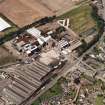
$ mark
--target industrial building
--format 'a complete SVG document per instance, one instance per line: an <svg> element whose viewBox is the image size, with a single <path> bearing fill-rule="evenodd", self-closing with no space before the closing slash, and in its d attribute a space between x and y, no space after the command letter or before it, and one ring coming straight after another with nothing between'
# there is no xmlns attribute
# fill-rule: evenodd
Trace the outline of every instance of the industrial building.
<svg viewBox="0 0 105 105"><path fill-rule="evenodd" d="M33 27L27 30L26 31L26 32L18 36L14 39L12 43L15 48L20 52L24 53L28 56L33 55L33 54L38 52L41 47L51 39L51 36L49 36L45 37L41 35L41 31Z"/></svg>

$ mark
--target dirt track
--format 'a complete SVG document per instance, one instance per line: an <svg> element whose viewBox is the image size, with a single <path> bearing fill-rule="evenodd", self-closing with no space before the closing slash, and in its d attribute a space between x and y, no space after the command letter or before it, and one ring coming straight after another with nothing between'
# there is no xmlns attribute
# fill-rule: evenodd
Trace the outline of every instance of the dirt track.
<svg viewBox="0 0 105 105"><path fill-rule="evenodd" d="M2 13L6 16L16 24L21 27L31 23L36 19L38 19L45 16L50 16L56 14L61 11L62 13L63 9L64 9L68 7L70 8L75 4L71 1L73 0L4 0L4 2L0 3L0 12Z"/></svg>

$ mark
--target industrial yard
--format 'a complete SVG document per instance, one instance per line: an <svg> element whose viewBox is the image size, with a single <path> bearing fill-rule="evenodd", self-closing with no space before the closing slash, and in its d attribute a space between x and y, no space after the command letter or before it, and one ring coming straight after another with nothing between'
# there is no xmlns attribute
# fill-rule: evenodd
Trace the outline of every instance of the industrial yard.
<svg viewBox="0 0 105 105"><path fill-rule="evenodd" d="M101 14L98 10L103 9L102 2L92 0L1 0L0 3L0 65L0 105L104 105L105 103L105 66L105 39L104 26L105 24Z"/></svg>
<svg viewBox="0 0 105 105"><path fill-rule="evenodd" d="M71 52L73 53L76 48L81 45L81 44L80 40L76 37L72 31L68 31L68 28L66 29L67 26L62 26L60 23L59 25L57 20L53 20L53 21L44 25L40 25L40 26L36 28L34 25L26 30L22 33L12 39L13 40L8 41L4 44L8 51L13 55L18 57L18 59L17 63L12 65L12 64L8 67L5 68L5 67L1 69L1 78L2 78L8 82L9 83L5 86L1 88L1 99L5 101L5 104L14 104L18 105L19 104L23 104L28 103L28 100L31 101L31 98L33 98L45 88L46 88L46 86L51 80L52 82L51 77L53 78L54 74L56 76L62 69L65 65L66 63L69 59L68 57L70 56ZM5 75L5 73L8 77L7 81Z"/></svg>

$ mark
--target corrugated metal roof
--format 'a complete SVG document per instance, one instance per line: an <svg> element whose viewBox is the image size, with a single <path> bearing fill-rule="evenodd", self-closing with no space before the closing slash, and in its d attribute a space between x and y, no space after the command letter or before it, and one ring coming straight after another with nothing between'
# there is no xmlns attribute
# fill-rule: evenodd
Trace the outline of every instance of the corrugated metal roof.
<svg viewBox="0 0 105 105"><path fill-rule="evenodd" d="M39 38L41 35L41 31L40 31L34 27L31 28L26 31L33 36L37 38Z"/></svg>

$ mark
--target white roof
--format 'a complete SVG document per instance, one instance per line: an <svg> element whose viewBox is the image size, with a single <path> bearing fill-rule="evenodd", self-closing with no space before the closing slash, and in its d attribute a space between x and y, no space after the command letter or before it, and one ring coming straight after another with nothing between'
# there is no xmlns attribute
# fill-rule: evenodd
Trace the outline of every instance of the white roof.
<svg viewBox="0 0 105 105"><path fill-rule="evenodd" d="M42 44L43 46L44 42L41 38L38 38L37 40L41 46Z"/></svg>
<svg viewBox="0 0 105 105"><path fill-rule="evenodd" d="M69 42L65 40L61 40L60 42L59 40L59 46L62 47L63 47L69 44Z"/></svg>
<svg viewBox="0 0 105 105"><path fill-rule="evenodd" d="M45 41L43 42L48 42L51 38L51 36L47 36L49 37L43 37L41 38Z"/></svg>
<svg viewBox="0 0 105 105"><path fill-rule="evenodd" d="M31 51L27 50L29 51L26 51L27 54L31 54Z"/></svg>
<svg viewBox="0 0 105 105"><path fill-rule="evenodd" d="M33 36L37 38L39 38L41 35L41 31L40 31L34 27L31 28L26 31Z"/></svg>
<svg viewBox="0 0 105 105"><path fill-rule="evenodd" d="M45 37L42 36L36 40L38 41L41 46L42 44L43 46L44 42L48 42L51 38L51 36Z"/></svg>
<svg viewBox="0 0 105 105"><path fill-rule="evenodd" d="M33 51L37 49L37 46L36 45L32 46L30 45L27 50L26 53L29 54Z"/></svg>
<svg viewBox="0 0 105 105"><path fill-rule="evenodd" d="M2 31L10 27L12 26L5 21L5 20L0 17L0 31Z"/></svg>
<svg viewBox="0 0 105 105"><path fill-rule="evenodd" d="M68 54L68 52L64 50L61 52L66 55Z"/></svg>

